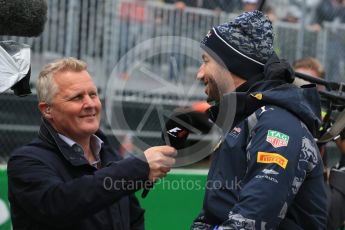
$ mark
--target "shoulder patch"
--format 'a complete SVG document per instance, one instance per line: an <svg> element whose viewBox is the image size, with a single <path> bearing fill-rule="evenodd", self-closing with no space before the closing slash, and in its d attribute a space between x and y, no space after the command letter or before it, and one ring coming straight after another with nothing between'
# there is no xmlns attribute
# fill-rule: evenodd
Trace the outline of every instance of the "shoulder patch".
<svg viewBox="0 0 345 230"><path fill-rule="evenodd" d="M250 95L258 100L262 100L263 96L261 93L257 93L255 94L251 93Z"/></svg>
<svg viewBox="0 0 345 230"><path fill-rule="evenodd" d="M238 136L241 132L241 128L239 127L234 127L232 131L231 129L231 132L229 134L235 138L239 137Z"/></svg>
<svg viewBox="0 0 345 230"><path fill-rule="evenodd" d="M286 168L288 161L288 159L287 159L281 155L277 153L262 152L258 152L257 158L257 162L259 163L263 163L268 164L273 163L277 164L283 168L284 169Z"/></svg>
<svg viewBox="0 0 345 230"><path fill-rule="evenodd" d="M266 141L270 143L274 148L283 147L285 146L286 147L288 146L289 138L289 136L283 133L273 130L268 130L266 138Z"/></svg>

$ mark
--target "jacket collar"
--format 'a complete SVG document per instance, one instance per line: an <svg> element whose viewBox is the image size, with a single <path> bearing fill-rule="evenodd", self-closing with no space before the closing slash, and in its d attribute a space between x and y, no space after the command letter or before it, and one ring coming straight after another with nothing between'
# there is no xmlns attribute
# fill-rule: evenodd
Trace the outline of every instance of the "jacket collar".
<svg viewBox="0 0 345 230"><path fill-rule="evenodd" d="M240 92L236 91L225 95L219 103L211 107L208 111L210 118L221 127L225 127L226 131L231 130L234 126L254 112L263 105L276 105L289 111L301 120L308 128L314 136L316 136L320 122L320 101L318 93L314 85L308 85L300 88L280 80L266 80L253 85L245 92ZM228 120L233 121L228 124L224 125ZM230 115L232 119L228 119ZM222 108L223 113L220 112Z"/></svg>
<svg viewBox="0 0 345 230"><path fill-rule="evenodd" d="M241 121L247 117L258 109L266 103L260 100L257 100L252 92L259 92L271 89L285 84L285 81L275 80L268 80L266 81L261 81L254 83L248 81L243 84L235 91L228 94L224 95L221 101L210 107L208 111L207 111L210 118L212 120L219 126L223 128L225 132L230 130Z"/></svg>
<svg viewBox="0 0 345 230"><path fill-rule="evenodd" d="M69 146L66 142L61 139L56 131L52 126L46 119L42 118L42 123L39 132L39 137L49 145L54 148L57 148L61 153L64 158L74 166L89 165L88 161L84 158L84 154L82 148L78 145Z"/></svg>

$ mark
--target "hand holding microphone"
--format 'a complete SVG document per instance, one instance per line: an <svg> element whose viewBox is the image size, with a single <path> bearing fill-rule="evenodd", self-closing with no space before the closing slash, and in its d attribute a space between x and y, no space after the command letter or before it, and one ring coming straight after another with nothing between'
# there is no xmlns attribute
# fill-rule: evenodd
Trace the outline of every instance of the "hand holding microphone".
<svg viewBox="0 0 345 230"><path fill-rule="evenodd" d="M165 177L177 160L173 158L177 155L177 150L180 151L187 147L194 141L189 139L191 138L189 134L202 135L208 134L214 125L212 121L208 119L207 113L199 112L191 108L179 108L168 118L162 131L162 138L166 145L164 146L151 147L144 152L146 158L150 168L149 180L151 183L149 187L145 188L142 194L142 198L145 198L156 180Z"/></svg>
<svg viewBox="0 0 345 230"><path fill-rule="evenodd" d="M153 187L154 183L159 179L165 177L166 175L170 170L175 161L174 157L177 155L176 149L170 146L156 146L150 148L143 152L149 165L150 170L149 175L149 185L146 187L144 189L141 196L144 198L148 195L149 190Z"/></svg>
<svg viewBox="0 0 345 230"><path fill-rule="evenodd" d="M154 183L157 180L166 176L167 172L169 172L172 166L175 162L175 159L172 157L175 157L177 153L175 149L173 147L169 146L156 146L148 149L144 152L144 154L146 158L150 168L149 179L149 181Z"/></svg>
<svg viewBox="0 0 345 230"><path fill-rule="evenodd" d="M190 134L200 135L204 135L208 134L214 125L214 124L208 117L206 113L202 112L196 111L190 108L180 108L174 112L166 123L162 133L162 138L168 145L172 146L178 150L185 148L190 144L189 135Z"/></svg>

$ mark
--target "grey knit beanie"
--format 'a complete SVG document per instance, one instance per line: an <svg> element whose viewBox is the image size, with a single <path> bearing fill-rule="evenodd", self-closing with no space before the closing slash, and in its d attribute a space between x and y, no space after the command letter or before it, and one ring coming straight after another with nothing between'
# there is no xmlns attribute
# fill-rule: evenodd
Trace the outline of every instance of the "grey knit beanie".
<svg viewBox="0 0 345 230"><path fill-rule="evenodd" d="M252 76L263 72L264 65L274 52L273 47L273 40L272 23L261 11L254 11L252 12L245 12L240 15L231 22L222 24L213 28L212 29L201 42L201 46L211 55L216 56L216 60L223 62L230 71L243 78L248 80Z"/></svg>

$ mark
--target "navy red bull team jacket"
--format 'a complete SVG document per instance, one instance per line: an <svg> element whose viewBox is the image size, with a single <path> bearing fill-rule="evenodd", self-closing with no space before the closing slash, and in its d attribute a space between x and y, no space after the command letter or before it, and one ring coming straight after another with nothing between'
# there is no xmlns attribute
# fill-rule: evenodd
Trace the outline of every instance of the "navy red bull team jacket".
<svg viewBox="0 0 345 230"><path fill-rule="evenodd" d="M272 80L256 84L246 93L237 93L237 104L245 103L247 108L251 107L250 100L258 107L248 116L241 114L245 117L233 126L232 130L227 133L224 141L214 153L209 173L204 200L203 208L199 216L194 222L192 229L241 229L245 230L264 229L325 229L327 212L326 207L326 196L323 178L323 165L318 148L314 140L313 135L318 128L320 113L319 98L315 87L302 88ZM236 111L236 116L244 111Z"/></svg>
<svg viewBox="0 0 345 230"><path fill-rule="evenodd" d="M149 171L148 163L135 157L130 157L123 160L112 149L105 136L99 131L95 134L104 141L100 154L101 166L98 170L89 164L84 157L80 147L75 144L71 147L64 142L49 123L44 120L39 131L39 137L35 139L29 144L14 151L8 163L9 191L9 199L11 206L11 214L13 229L24 230L53 230L57 229L72 230L92 230L96 229L139 230L144 229L144 212L134 194L148 177Z"/></svg>

